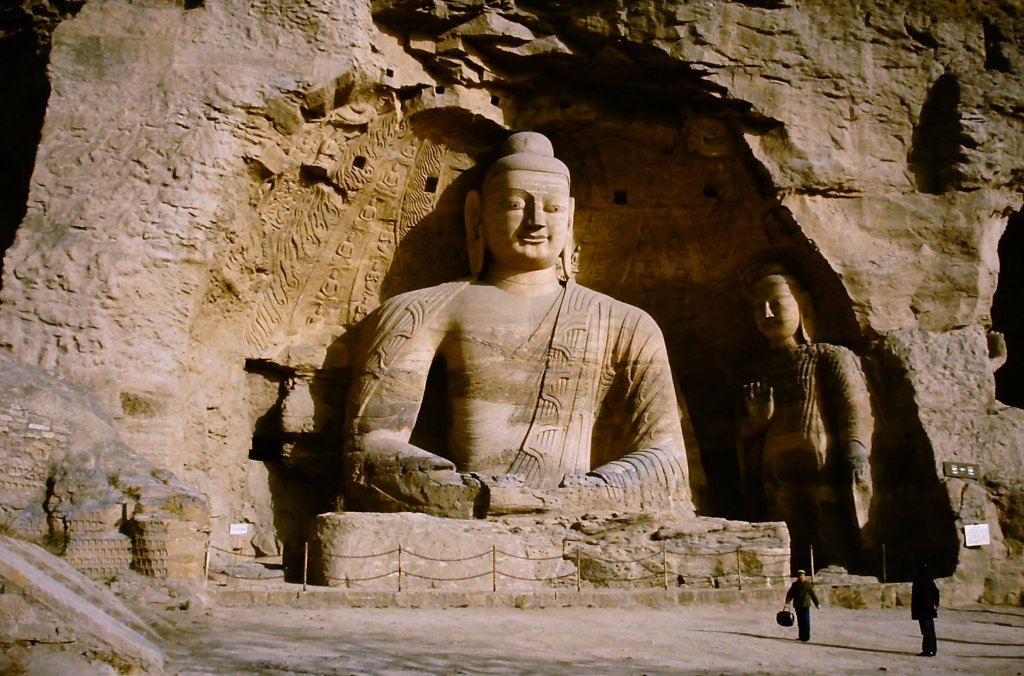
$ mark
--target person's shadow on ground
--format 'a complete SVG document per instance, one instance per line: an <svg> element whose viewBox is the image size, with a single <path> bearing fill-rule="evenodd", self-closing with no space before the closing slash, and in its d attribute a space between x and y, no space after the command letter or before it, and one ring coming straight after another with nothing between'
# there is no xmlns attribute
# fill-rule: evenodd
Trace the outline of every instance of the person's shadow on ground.
<svg viewBox="0 0 1024 676"><path fill-rule="evenodd" d="M910 652L898 650L881 649L831 643L826 643L811 641L807 644L825 647L836 648L858 651L884 654L901 655L916 655L916 652ZM799 639L744 632L713 630L695 630L695 631L724 634L729 634L754 638L758 638L788 643L796 641Z"/></svg>
<svg viewBox="0 0 1024 676"><path fill-rule="evenodd" d="M865 647L832 643L824 643L811 641L810 645L872 653L911 656L917 656L918 652ZM790 643L798 639L746 632L711 630L699 630L693 630L706 633L727 634ZM950 643L970 645L978 645L1000 647L1021 647L1015 643L1007 643L976 641L952 638L944 638L941 643ZM1024 659L1024 655L997 655L991 654L975 655L946 653L952 656L966 658L1005 659L1019 660Z"/></svg>

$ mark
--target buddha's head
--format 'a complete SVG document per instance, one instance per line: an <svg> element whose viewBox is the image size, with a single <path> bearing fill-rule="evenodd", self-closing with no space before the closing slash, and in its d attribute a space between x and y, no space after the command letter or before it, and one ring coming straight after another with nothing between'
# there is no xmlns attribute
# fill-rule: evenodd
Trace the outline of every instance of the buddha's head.
<svg viewBox="0 0 1024 676"><path fill-rule="evenodd" d="M759 332L767 339L770 348L775 348L811 342L811 329L812 319L810 297L801 287L795 277L779 264L770 264L757 269L750 278L749 293L755 323Z"/></svg>
<svg viewBox="0 0 1024 676"><path fill-rule="evenodd" d="M471 271L474 276L479 275L485 264L485 250L497 262L513 270L537 270L551 268L560 260L564 274L568 276L571 269L569 258L572 251L572 225L574 201L570 196L570 180L568 168L553 156L552 144L545 136L534 132L520 132L510 136L504 143L501 156L488 170L480 192L473 191L467 196L465 214Z"/></svg>

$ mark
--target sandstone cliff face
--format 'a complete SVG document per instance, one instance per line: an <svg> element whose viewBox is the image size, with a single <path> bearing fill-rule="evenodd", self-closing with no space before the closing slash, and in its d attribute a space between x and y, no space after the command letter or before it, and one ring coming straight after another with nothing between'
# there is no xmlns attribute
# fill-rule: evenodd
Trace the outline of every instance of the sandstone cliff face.
<svg viewBox="0 0 1024 676"><path fill-rule="evenodd" d="M253 546L266 552L301 536L306 520L336 503L336 442L347 375L349 329L387 295L465 275L461 198L506 128L546 131L573 173L581 282L649 310L662 326L708 476L707 512L734 515L732 369L759 346L740 294L742 276L759 258L776 253L797 261L815 298L822 339L852 346L865 361L876 416L877 539L897 548L904 572L921 555L961 570L969 596L1012 601L1020 595L1021 526L1023 416L995 401L986 327L998 276L997 246L1010 215L1020 209L1024 147L1019 19L1010 6L936 0L910 10L879 2L528 3L468 1L429 3L343 0L134 4L91 1L53 35L50 100L25 218L5 258L0 335L14 356L88 387L128 444L210 496L215 541L227 541L227 523L247 520L259 525ZM992 528L994 545L965 551L959 525L985 522ZM943 478L943 461L978 462L982 481Z"/></svg>
<svg viewBox="0 0 1024 676"><path fill-rule="evenodd" d="M127 572L130 568L153 576L201 580L208 538L209 507L205 498L166 469L158 467L125 445L102 411L97 410L88 392L22 363L5 354L0 354L0 368L5 376L0 383L0 528L6 533L44 544L90 577L105 580Z"/></svg>

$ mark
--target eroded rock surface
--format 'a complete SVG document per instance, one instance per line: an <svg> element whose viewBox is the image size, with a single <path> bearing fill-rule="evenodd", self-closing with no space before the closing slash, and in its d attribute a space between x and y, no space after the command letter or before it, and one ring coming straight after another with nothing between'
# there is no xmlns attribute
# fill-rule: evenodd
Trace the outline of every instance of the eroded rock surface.
<svg viewBox="0 0 1024 676"><path fill-rule="evenodd" d="M153 576L199 580L203 575L210 509L204 496L167 470L156 466L128 447L83 390L0 353L0 367L5 375L0 384L0 499L0 517L4 529L11 534L46 545L80 571L96 579L109 580L131 569Z"/></svg>
<svg viewBox="0 0 1024 676"><path fill-rule="evenodd" d="M1019 158L1024 152L1019 18L1009 3L982 12L971 3L938 1L908 9L885 3L631 3L627 6L560 3L539 8L511 3L224 2L197 3L89 3L54 33L50 73L53 88L24 220L5 258L0 335L10 353L89 389L126 444L209 497L214 541L227 547L229 522L255 523L250 551L299 550L313 516L344 504L339 456L344 396L351 376L351 329L388 297L467 275L460 211L476 167L491 157L508 130L543 130L573 174L580 283L649 312L664 333L673 378L683 394L708 483L691 474L698 511L736 517L734 369L759 340L739 292L742 275L764 254L783 250L801 260L818 309L819 340L851 348L863 361L877 418L873 454L879 544L887 544L891 575L909 574L916 559L929 557L946 574L959 570L969 597L1020 600L1021 412L994 401L987 333L998 272L997 245L1010 216L1021 207ZM967 550L960 524L988 523L994 545ZM946 478L944 461L977 462L980 479Z"/></svg>

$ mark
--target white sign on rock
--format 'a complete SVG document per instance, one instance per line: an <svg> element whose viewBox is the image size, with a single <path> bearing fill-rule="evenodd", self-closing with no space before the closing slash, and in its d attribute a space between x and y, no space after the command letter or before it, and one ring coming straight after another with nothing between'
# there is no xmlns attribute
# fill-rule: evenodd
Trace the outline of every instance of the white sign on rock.
<svg viewBox="0 0 1024 676"><path fill-rule="evenodd" d="M976 546L986 545L990 544L990 537L988 524L972 524L964 526L965 540L965 545L969 547Z"/></svg>

